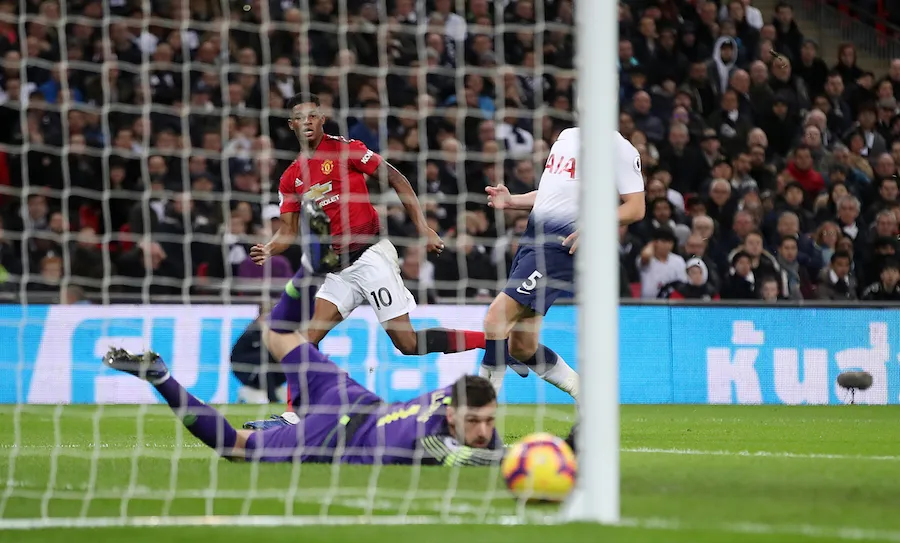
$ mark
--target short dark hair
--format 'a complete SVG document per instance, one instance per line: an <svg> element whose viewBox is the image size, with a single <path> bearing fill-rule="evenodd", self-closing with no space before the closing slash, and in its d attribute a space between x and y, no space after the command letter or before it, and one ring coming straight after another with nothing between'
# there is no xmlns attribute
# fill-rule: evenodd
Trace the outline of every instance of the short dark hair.
<svg viewBox="0 0 900 543"><path fill-rule="evenodd" d="M319 96L311 93L302 92L296 94L290 99L286 105L286 108L290 110L298 105L306 103L314 103L318 108L321 104Z"/></svg>
<svg viewBox="0 0 900 543"><path fill-rule="evenodd" d="M852 257L850 255L847 251L840 250L833 253L829 261L833 264L839 259L843 258L849 260L847 261L852 261Z"/></svg>
<svg viewBox="0 0 900 543"><path fill-rule="evenodd" d="M478 408L483 407L496 400L496 392L492 384L488 379L474 375L465 375L457 380L453 386L453 392L451 400L451 406L455 407L459 407L463 398L467 407Z"/></svg>
<svg viewBox="0 0 900 543"><path fill-rule="evenodd" d="M797 239L791 236L784 236L780 239L779 243L779 247L783 246L785 242L792 242L796 245L798 245L798 243Z"/></svg>
<svg viewBox="0 0 900 543"><path fill-rule="evenodd" d="M779 1L776 5L776 11L779 11L780 9L785 8L789 9L793 12L793 6L787 2L782 0L783 1Z"/></svg>

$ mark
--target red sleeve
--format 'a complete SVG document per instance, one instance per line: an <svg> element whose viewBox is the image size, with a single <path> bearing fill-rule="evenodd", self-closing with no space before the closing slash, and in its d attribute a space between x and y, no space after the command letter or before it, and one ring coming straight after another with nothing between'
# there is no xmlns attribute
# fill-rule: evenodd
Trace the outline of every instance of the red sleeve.
<svg viewBox="0 0 900 543"><path fill-rule="evenodd" d="M714 294L716 295L712 296L712 300L720 300L720 295L718 294Z"/></svg>
<svg viewBox="0 0 900 543"><path fill-rule="evenodd" d="M824 177L821 173L817 172L816 171L817 179L817 190L821 192L821 191L825 189L826 184L825 183Z"/></svg>
<svg viewBox="0 0 900 543"><path fill-rule="evenodd" d="M685 299L685 298L681 293L676 290L674 290L669 294L669 299Z"/></svg>
<svg viewBox="0 0 900 543"><path fill-rule="evenodd" d="M383 160L381 156L373 151L367 148L365 144L357 140L350 140L349 144L350 148L349 159L350 167L367 175L373 175L381 164Z"/></svg>
<svg viewBox="0 0 900 543"><path fill-rule="evenodd" d="M279 204L281 213L297 213L301 211L300 196L303 192L303 183L298 174L299 174L297 163L293 162L283 173L279 182Z"/></svg>

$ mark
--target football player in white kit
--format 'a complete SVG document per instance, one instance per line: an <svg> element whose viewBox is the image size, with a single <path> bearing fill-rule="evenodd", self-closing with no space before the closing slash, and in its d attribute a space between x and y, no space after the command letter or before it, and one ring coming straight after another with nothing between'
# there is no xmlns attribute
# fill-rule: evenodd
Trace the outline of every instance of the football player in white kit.
<svg viewBox="0 0 900 543"><path fill-rule="evenodd" d="M489 205L497 209L531 209L528 225L512 264L507 285L491 304L484 321L486 344L480 374L489 379L498 391L502 383L506 367L507 353L550 383L578 399L579 383L577 374L559 355L538 342L542 318L558 296L564 292L574 292L574 258L578 237L576 226L580 197L578 167L580 128L574 127L562 131L551 149L537 190L523 195L511 195L505 186L487 187ZM631 143L615 131L617 155L615 166L616 184L622 202L618 210L619 225L627 225L643 219L645 213L644 186L639 153ZM520 375L527 376L527 369L513 367Z"/></svg>

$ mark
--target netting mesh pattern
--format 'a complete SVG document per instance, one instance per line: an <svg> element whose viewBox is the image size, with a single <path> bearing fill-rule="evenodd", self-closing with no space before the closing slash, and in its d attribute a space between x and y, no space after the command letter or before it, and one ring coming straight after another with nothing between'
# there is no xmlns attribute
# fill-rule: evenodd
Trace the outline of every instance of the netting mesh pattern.
<svg viewBox="0 0 900 543"><path fill-rule="evenodd" d="M0 149L3 288L25 299L64 288L64 295L110 301L246 294L258 286L261 273L246 261L251 244L267 240L277 223L277 180L300 146L287 124L286 101L297 92L316 92L329 119L325 132L359 139L405 173L423 204L429 224L449 241L443 257L426 256L404 211L384 179L370 178L370 190L382 216L382 229L401 250L405 274L421 303L444 297L490 297L503 282L526 220L520 212L497 213L487 207L483 188L505 179L514 194L532 190L546 160L548 144L572 120L574 43L571 2L354 1L190 2L83 1L63 2L24 0L0 3L0 53L3 57ZM300 247L265 271L278 285L300 267Z"/></svg>
<svg viewBox="0 0 900 543"><path fill-rule="evenodd" d="M356 0L190 1L75 0L67 1L0 0L0 297L18 304L5 306L0 363L9 375L0 396L15 405L0 408L0 433L12 437L0 445L0 527L142 524L150 516L165 524L301 525L307 523L414 522L444 520L494 521L515 511L496 469L474 471L302 464L234 465L223 462L185 429L147 384L98 368L97 359L111 337L132 341L131 350L154 348L172 362L173 374L200 402L234 402L237 395L227 368L227 351L258 312L253 304L266 291L281 290L310 248L298 244L262 269L248 259L251 246L269 241L279 225L279 177L297 156L299 143L288 125L287 101L300 91L319 95L328 133L358 139L409 178L431 227L448 243L443 255L428 254L395 191L378 175L367 180L383 232L400 251L402 277L420 304L464 298L490 300L504 283L528 213L489 209L484 187L505 181L514 195L533 191L556 134L572 124L574 39L571 2L410 0L362 2ZM337 336L332 354L355 377L377 392L423 390L474 366L474 355L464 364L398 355L376 322ZM570 407L512 406L500 410L498 428L508 437L546 429L565 435L572 423ZM419 309L416 324L480 327L484 307ZM232 423L268 417L272 407L242 405L222 409ZM60 298L69 303L85 298L106 304L129 301L153 305L70 308L29 304ZM378 372L353 350L377 328ZM529 403L547 399L535 379L510 385L530 392ZM160 302L206 302L233 306L165 306ZM32 403L82 404L38 407Z"/></svg>

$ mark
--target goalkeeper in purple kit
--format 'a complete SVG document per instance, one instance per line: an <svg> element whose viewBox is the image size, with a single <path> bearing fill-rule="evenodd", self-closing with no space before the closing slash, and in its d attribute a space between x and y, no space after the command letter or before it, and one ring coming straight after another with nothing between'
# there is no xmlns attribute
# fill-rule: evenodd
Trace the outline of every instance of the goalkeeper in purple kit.
<svg viewBox="0 0 900 543"><path fill-rule="evenodd" d="M110 349L102 361L107 367L134 375L151 383L191 433L220 455L231 460L271 462L340 462L356 464L411 464L461 466L496 465L503 459L504 447L495 430L496 394L488 379L466 375L453 384L405 402L387 403L355 381L298 333L282 335L270 351L280 361L290 388L295 418L264 430L235 429L219 412L190 395L170 374L163 360L154 352L133 354L121 349Z"/></svg>

